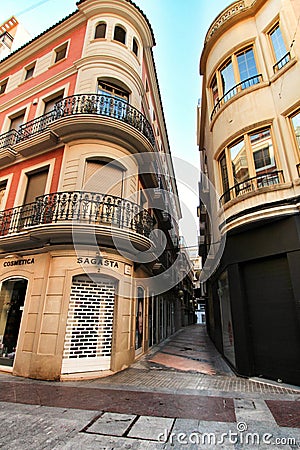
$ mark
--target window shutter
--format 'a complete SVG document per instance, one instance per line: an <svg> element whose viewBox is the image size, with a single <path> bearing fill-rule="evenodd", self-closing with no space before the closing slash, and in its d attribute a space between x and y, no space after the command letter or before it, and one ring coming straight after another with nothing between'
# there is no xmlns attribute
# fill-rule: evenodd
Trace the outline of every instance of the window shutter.
<svg viewBox="0 0 300 450"><path fill-rule="evenodd" d="M107 164L103 162L99 161L87 161L86 166L83 189L86 191L99 193L104 194L108 194L119 197L123 197L123 177L124 171L120 168L111 164Z"/></svg>

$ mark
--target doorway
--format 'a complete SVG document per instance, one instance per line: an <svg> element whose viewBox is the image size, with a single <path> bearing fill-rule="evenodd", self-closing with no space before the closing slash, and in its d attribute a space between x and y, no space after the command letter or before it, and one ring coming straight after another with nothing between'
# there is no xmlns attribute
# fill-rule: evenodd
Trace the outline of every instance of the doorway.
<svg viewBox="0 0 300 450"><path fill-rule="evenodd" d="M16 278L11 278L2 282L0 293L0 365L13 366L18 339L20 326L28 282L26 279L14 277Z"/></svg>

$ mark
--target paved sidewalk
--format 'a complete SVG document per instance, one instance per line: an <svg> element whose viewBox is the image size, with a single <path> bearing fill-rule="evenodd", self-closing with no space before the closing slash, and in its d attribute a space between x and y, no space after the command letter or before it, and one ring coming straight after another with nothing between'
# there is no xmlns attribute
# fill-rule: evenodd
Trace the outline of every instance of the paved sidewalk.
<svg viewBox="0 0 300 450"><path fill-rule="evenodd" d="M26 379L0 374L0 448L24 450L57 449L106 449L231 449L300 449L300 388L269 383L262 380L248 380L236 376L208 340L204 326L192 326L182 330L135 363L131 368L107 378L69 382L49 382Z"/></svg>

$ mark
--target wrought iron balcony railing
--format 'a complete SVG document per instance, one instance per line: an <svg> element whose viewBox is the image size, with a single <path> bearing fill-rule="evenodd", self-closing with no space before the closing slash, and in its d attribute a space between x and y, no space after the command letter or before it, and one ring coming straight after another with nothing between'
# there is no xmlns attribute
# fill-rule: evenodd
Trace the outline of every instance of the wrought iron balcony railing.
<svg viewBox="0 0 300 450"><path fill-rule="evenodd" d="M106 225L123 229L127 229L148 237L153 228L153 220L148 211L140 208L140 206L128 200L110 195L88 192L74 191L72 192L57 192L38 197L35 202L6 210L0 212L0 236L5 236L14 233L18 233L37 226L67 222L98 225Z"/></svg>
<svg viewBox="0 0 300 450"><path fill-rule="evenodd" d="M220 198L220 204L223 205L230 200L246 193L255 191L261 188L279 184L284 182L283 171L282 170L278 171L274 171L269 173L262 174L248 179L235 185L226 191L224 193Z"/></svg>
<svg viewBox="0 0 300 450"><path fill-rule="evenodd" d="M278 72L278 71L283 67L291 60L291 56L290 52L287 52L280 60L276 62L276 63L273 67L274 73Z"/></svg>
<svg viewBox="0 0 300 450"><path fill-rule="evenodd" d="M12 130L0 136L0 148L5 148L8 144L12 146L44 131L48 128L50 124L64 117L87 114L99 116L109 117L126 123L133 127L143 134L150 142L153 146L155 142L154 134L150 123L142 113L122 99L118 99L108 95L92 94L80 94L67 97L55 103L54 109L41 116L21 125L18 131Z"/></svg>
<svg viewBox="0 0 300 450"><path fill-rule="evenodd" d="M235 96L241 91L259 83L262 82L262 74L258 74L256 75L244 80L233 87L228 91L225 94L215 105L211 114L210 119L212 120L217 111L221 108L222 105Z"/></svg>

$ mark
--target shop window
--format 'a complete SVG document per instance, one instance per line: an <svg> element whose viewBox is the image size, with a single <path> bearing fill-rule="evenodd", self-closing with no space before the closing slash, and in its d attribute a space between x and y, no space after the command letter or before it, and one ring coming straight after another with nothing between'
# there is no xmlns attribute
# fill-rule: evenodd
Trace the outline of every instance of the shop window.
<svg viewBox="0 0 300 450"><path fill-rule="evenodd" d="M20 326L26 293L27 287L27 280L20 278L12 278L2 282L0 292L0 365L13 366L17 345Z"/></svg>
<svg viewBox="0 0 300 450"><path fill-rule="evenodd" d="M144 310L145 292L143 288L139 287L137 288L136 309L136 330L135 345L135 349L138 353L142 351L143 344L144 326Z"/></svg>
<svg viewBox="0 0 300 450"><path fill-rule="evenodd" d="M60 61L65 58L67 53L68 44L67 42L62 45L58 47L54 50L55 54L55 58L54 62L56 63Z"/></svg>
<svg viewBox="0 0 300 450"><path fill-rule="evenodd" d="M8 79L4 79L6 80L2 80L0 83L0 95L4 93L5 93L8 81Z"/></svg>
<svg viewBox="0 0 300 450"><path fill-rule="evenodd" d="M34 72L36 64L36 62L33 63L25 68L25 76L24 80L27 80L33 77Z"/></svg>
<svg viewBox="0 0 300 450"><path fill-rule="evenodd" d="M125 44L126 40L126 32L124 28L120 26L115 26L114 32L114 36L113 38L114 40L119 42Z"/></svg>
<svg viewBox="0 0 300 450"><path fill-rule="evenodd" d="M269 33L269 36L273 52L274 61L275 63L273 67L275 72L276 72L286 65L290 58L290 53L288 52L284 42L283 36L280 27L279 23L276 23L273 27Z"/></svg>
<svg viewBox="0 0 300 450"><path fill-rule="evenodd" d="M105 22L98 23L95 29L95 33L94 38L96 39L105 38L106 34L106 30L107 26Z"/></svg>
<svg viewBox="0 0 300 450"><path fill-rule="evenodd" d="M136 38L133 38L132 49L133 53L137 56L138 56L138 50L139 48L138 43Z"/></svg>

